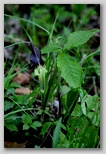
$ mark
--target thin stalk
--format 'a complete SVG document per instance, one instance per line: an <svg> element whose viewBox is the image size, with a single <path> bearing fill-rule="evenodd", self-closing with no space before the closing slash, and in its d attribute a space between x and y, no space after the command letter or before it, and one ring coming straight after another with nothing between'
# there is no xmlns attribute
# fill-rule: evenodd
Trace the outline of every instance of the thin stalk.
<svg viewBox="0 0 106 154"><path fill-rule="evenodd" d="M38 75L40 87L41 95L41 103L42 101L41 105L42 109L41 120L43 124L44 121L44 114L46 105L45 100L44 91L45 93L45 73L47 72L45 68L40 65L39 66L37 70L35 70L35 74Z"/></svg>
<svg viewBox="0 0 106 154"><path fill-rule="evenodd" d="M40 110L36 108L28 108L26 109L21 109L14 111L11 112L4 115L4 119L5 118L11 115L16 113L21 112L24 110L25 111L36 110Z"/></svg>
<svg viewBox="0 0 106 154"><path fill-rule="evenodd" d="M30 42L24 41L20 42L17 42L10 45L4 47L5 49L15 45L22 44L30 44Z"/></svg>
<svg viewBox="0 0 106 154"><path fill-rule="evenodd" d="M43 124L44 121L44 117L45 105L44 93L45 87L45 76L42 75L42 85L41 94L42 106L42 111L41 120Z"/></svg>
<svg viewBox="0 0 106 154"><path fill-rule="evenodd" d="M29 34L22 24L23 23L19 22L22 27L24 30L27 36L31 42L33 42Z"/></svg>
<svg viewBox="0 0 106 154"><path fill-rule="evenodd" d="M88 55L88 56L81 60L80 64L84 63L86 60L89 60L87 59L96 55L100 52L100 49L98 49L98 50Z"/></svg>
<svg viewBox="0 0 106 154"><path fill-rule="evenodd" d="M57 13L56 17L54 21L50 35L50 36L49 39L50 37L50 42L52 42L52 39L53 33L57 19L59 15L60 9L59 10Z"/></svg>
<svg viewBox="0 0 106 154"><path fill-rule="evenodd" d="M32 24L38 27L43 30L49 35L50 35L50 32L41 26L29 20L25 19L15 16L4 14L4 16L11 18L15 18L13 19L18 20L16 19L27 22Z"/></svg>
<svg viewBox="0 0 106 154"><path fill-rule="evenodd" d="M60 89L61 85L61 81L60 70L58 68L58 93L59 105L59 118L61 116L62 110L61 102L60 95L61 87Z"/></svg>
<svg viewBox="0 0 106 154"><path fill-rule="evenodd" d="M9 99L15 103L26 115L28 115L25 111L17 102L10 98Z"/></svg>

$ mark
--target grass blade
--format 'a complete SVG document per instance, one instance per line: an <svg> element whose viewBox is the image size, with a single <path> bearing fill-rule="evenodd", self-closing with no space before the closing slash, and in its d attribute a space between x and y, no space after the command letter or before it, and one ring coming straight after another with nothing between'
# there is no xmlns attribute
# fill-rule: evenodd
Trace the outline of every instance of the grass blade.
<svg viewBox="0 0 106 154"><path fill-rule="evenodd" d="M60 134L61 125L62 117L61 117L58 122L54 131L53 136L52 144L52 148L56 148L59 138Z"/></svg>
<svg viewBox="0 0 106 154"><path fill-rule="evenodd" d="M37 24L36 23L26 19L15 16L5 14L3 15L10 18L14 18L16 21L16 19L27 22L33 24L43 30L49 35L50 35L50 32L41 26Z"/></svg>

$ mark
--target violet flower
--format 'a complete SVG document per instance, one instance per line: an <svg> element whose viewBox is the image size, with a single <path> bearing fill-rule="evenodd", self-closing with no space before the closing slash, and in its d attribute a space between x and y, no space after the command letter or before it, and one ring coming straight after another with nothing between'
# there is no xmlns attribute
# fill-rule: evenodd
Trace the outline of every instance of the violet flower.
<svg viewBox="0 0 106 154"><path fill-rule="evenodd" d="M30 56L30 58L31 66L36 67L40 65L41 63L41 53L39 49L31 42L30 43L30 48L32 52Z"/></svg>

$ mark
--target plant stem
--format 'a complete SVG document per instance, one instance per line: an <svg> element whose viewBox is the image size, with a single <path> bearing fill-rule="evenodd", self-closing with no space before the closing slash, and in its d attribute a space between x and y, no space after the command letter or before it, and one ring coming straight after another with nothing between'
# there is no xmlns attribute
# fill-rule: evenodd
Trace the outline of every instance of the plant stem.
<svg viewBox="0 0 106 154"><path fill-rule="evenodd" d="M42 109L41 120L43 124L44 121L44 116L45 106L44 93L43 91L41 95L42 105Z"/></svg>
<svg viewBox="0 0 106 154"><path fill-rule="evenodd" d="M59 106L59 118L61 116L62 108L61 103L60 94L61 88L60 90L61 83L60 70L58 68L58 84L59 82L58 87L58 94Z"/></svg>
<svg viewBox="0 0 106 154"><path fill-rule="evenodd" d="M44 121L44 116L45 106L46 106L44 93L45 89L45 74L42 70L40 71L41 73L39 77L40 86L41 92L41 99L42 105L41 103L42 111L41 118L42 124Z"/></svg>

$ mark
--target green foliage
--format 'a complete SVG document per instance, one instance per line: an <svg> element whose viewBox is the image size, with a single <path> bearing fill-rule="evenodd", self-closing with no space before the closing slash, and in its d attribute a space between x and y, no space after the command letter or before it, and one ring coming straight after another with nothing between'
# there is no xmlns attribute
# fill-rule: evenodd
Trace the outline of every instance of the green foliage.
<svg viewBox="0 0 106 154"><path fill-rule="evenodd" d="M100 31L101 30L90 30L86 31L77 31L70 34L67 39L65 46L66 49L69 49L73 47L77 47L84 44L85 43L92 37L93 37L94 34Z"/></svg>
<svg viewBox="0 0 106 154"><path fill-rule="evenodd" d="M86 147L86 148L90 147L94 148L92 147L95 147L95 145L98 139L97 132L98 134L98 128L97 130L94 126L90 125L90 124L86 117L84 116L79 116L81 117L77 117L69 118L67 126L69 127L67 127L68 129L68 134L67 136L70 141L70 143L69 147L72 148L80 148L78 147L82 148ZM92 141L91 139L92 137Z"/></svg>
<svg viewBox="0 0 106 154"><path fill-rule="evenodd" d="M81 109L84 115L86 115L86 104L85 103L87 102L85 102L87 94L87 92L83 89L81 88L79 93L81 102Z"/></svg>
<svg viewBox="0 0 106 154"><path fill-rule="evenodd" d="M5 101L4 104L4 111L6 111L12 108L13 108L14 104L14 103L9 102L11 101Z"/></svg>
<svg viewBox="0 0 106 154"><path fill-rule="evenodd" d="M60 140L57 146L57 148L61 148L59 147L64 148L69 148L70 143L65 134L63 134L60 130Z"/></svg>
<svg viewBox="0 0 106 154"><path fill-rule="evenodd" d="M71 90L71 91L67 93L66 107L66 109L68 113L71 111L71 113L74 108L73 107L75 106L78 99L79 93L78 94L78 89L75 89ZM72 110L72 108L73 108L73 109Z"/></svg>
<svg viewBox="0 0 106 154"><path fill-rule="evenodd" d="M24 114L22 116L22 122L25 124L31 124L32 122L32 120L33 116L28 115Z"/></svg>
<svg viewBox="0 0 106 154"><path fill-rule="evenodd" d="M46 122L43 126L41 130L41 133L39 134L43 135L47 132L49 128L52 123L50 122Z"/></svg>
<svg viewBox="0 0 106 154"><path fill-rule="evenodd" d="M82 113L81 106L78 104L77 103L72 113L72 116L79 117L84 114L83 113L83 111Z"/></svg>
<svg viewBox="0 0 106 154"><path fill-rule="evenodd" d="M56 148L57 146L57 145L60 135L61 124L62 118L60 118L59 121L58 121L53 134L52 147L52 148Z"/></svg>
<svg viewBox="0 0 106 154"><path fill-rule="evenodd" d="M61 51L61 48L59 44L54 42L53 42L51 43L50 43L47 45L41 50L42 54L53 52L57 52Z"/></svg>
<svg viewBox="0 0 106 154"><path fill-rule="evenodd" d="M12 124L9 124L5 126L11 131L18 131L17 127L16 126Z"/></svg>
<svg viewBox="0 0 106 154"><path fill-rule="evenodd" d="M64 84L61 88L61 94L62 96L68 93L71 89L71 88L65 85Z"/></svg>
<svg viewBox="0 0 106 154"><path fill-rule="evenodd" d="M79 16L86 7L86 4L79 4L81 5L77 4L76 5L74 4L71 5L72 7L73 12Z"/></svg>
<svg viewBox="0 0 106 154"><path fill-rule="evenodd" d="M32 128L37 129L37 127L41 127L42 126L41 122L37 121L34 121L31 125Z"/></svg>
<svg viewBox="0 0 106 154"><path fill-rule="evenodd" d="M41 5L37 4L31 6L28 18L24 18L20 11L16 12L15 8L12 15L10 15L5 12L5 19L8 23L8 19L16 20L20 25L23 30L21 36L17 34L16 36L22 40L26 39L32 40L41 51L41 57L44 63L42 67L41 65L34 69L34 73L30 74L31 80L28 86L29 86L32 92L28 95L17 95L14 89L22 87L19 83L13 82L13 78L19 73L31 69L27 67L28 64L23 65L24 60L17 55L23 51L29 56L29 50L24 41L16 42L15 35L11 35L11 40L8 46L5 46L5 49L16 46L17 53L13 59L13 62L10 61L11 67L8 67L8 59L4 65L5 72L4 79L4 126L13 136L21 131L21 136L24 141L27 136L28 140L36 141L33 146L35 148L47 147L48 139L49 137L51 140L51 148L95 148L99 147L99 142L100 138L99 134L100 126L100 99L99 94L100 70L100 64L99 60L100 50L99 45L95 38L100 31L99 28L95 29L86 25L90 25L90 20L97 18L97 13L94 8L89 7L85 4L57 5L59 4L51 5ZM59 108L55 111L53 106L53 102L58 99L59 104ZM15 68L19 66L21 68L18 72L14 72ZM98 86L94 81L94 77L98 80ZM4 40L9 37L8 33ZM89 78L93 79L92 84ZM40 105L36 108L38 102Z"/></svg>
<svg viewBox="0 0 106 154"><path fill-rule="evenodd" d="M96 96L91 96L86 99L87 109L87 115L86 113L87 117L89 117L91 120L93 125L98 126L100 125L100 98L99 97L95 95Z"/></svg>
<svg viewBox="0 0 106 154"><path fill-rule="evenodd" d="M78 63L71 58L68 54L62 53L57 57L57 65L61 71L61 76L63 77L70 87L75 88L77 88L81 86L82 80L82 69Z"/></svg>

